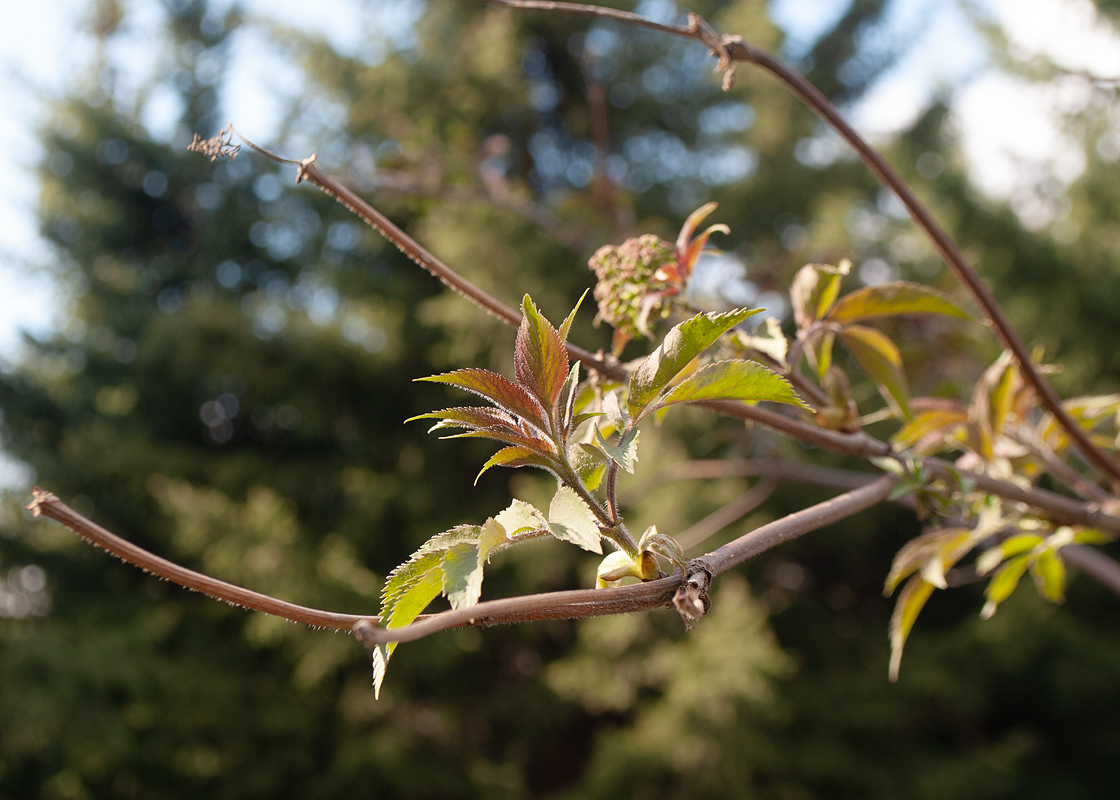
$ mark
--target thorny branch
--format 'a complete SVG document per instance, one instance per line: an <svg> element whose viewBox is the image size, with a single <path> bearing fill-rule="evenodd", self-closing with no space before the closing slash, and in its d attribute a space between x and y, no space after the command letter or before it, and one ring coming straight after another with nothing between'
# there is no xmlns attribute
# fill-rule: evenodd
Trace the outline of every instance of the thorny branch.
<svg viewBox="0 0 1120 800"><path fill-rule="evenodd" d="M725 71L724 89L728 88L735 61L751 63L768 72L782 82L806 105L832 127L854 150L881 182L895 193L946 263L966 288L991 323L1004 347L1012 352L1022 372L1047 408L1089 461L1115 482L1120 483L1120 466L1096 446L1062 406L1061 398L1033 364L1026 346L995 297L949 235L942 228L893 167L844 120L840 113L818 89L771 54L745 41L740 36L718 35L710 25L696 14L690 14L688 27L661 24L632 13L592 5L544 0L481 0L495 6L606 18L695 40L709 47L718 59L717 71Z"/></svg>

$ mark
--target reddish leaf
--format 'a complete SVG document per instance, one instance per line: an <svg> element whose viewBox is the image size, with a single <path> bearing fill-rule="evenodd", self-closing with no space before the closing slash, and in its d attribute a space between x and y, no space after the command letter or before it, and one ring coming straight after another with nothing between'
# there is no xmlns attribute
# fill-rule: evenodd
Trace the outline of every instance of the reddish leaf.
<svg viewBox="0 0 1120 800"><path fill-rule="evenodd" d="M521 446L509 446L498 451L488 460L476 478L475 483L486 471L495 466L514 467L533 466L554 472L553 462L542 454Z"/></svg>
<svg viewBox="0 0 1120 800"><path fill-rule="evenodd" d="M515 350L515 370L518 382L535 396L549 413L550 418L569 372L569 357L560 334L539 312L529 296L525 295L523 302L523 317L517 336Z"/></svg>
<svg viewBox="0 0 1120 800"><path fill-rule="evenodd" d="M549 428L544 419L544 412L539 403L524 389L503 376L485 369L475 368L465 368L451 372L417 379L421 381L442 383L454 386L476 394L545 431Z"/></svg>

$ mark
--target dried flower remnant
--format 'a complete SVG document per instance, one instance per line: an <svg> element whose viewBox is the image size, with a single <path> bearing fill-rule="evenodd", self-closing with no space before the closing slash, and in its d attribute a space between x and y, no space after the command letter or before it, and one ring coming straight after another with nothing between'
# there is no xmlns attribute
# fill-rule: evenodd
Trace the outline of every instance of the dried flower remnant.
<svg viewBox="0 0 1120 800"><path fill-rule="evenodd" d="M198 152L208 157L211 162L223 157L229 158L231 160L235 159L239 153L241 145L231 143L235 132L231 123L225 127L215 136L209 139L202 139L196 132L187 148L190 152Z"/></svg>
<svg viewBox="0 0 1120 800"><path fill-rule="evenodd" d="M653 339L653 325L677 312L688 311L687 305L674 299L679 296L691 275L697 260L713 232L729 233L729 228L723 224L711 226L697 236L692 236L700 223L717 207L717 203L708 203L691 214L682 227L675 245L650 234L629 239L617 246L609 245L600 248L589 261L589 266L596 274L598 281L594 294L599 306L598 321L606 321L615 328L612 350L618 356L627 343L638 334Z"/></svg>

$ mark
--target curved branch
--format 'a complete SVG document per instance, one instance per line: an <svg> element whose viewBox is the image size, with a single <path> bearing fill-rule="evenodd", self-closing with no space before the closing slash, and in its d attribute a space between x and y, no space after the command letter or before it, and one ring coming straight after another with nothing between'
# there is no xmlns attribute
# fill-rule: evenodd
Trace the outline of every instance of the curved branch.
<svg viewBox="0 0 1120 800"><path fill-rule="evenodd" d="M91 544L144 571L215 599L247 609L260 611L294 622L347 631L355 623L370 617L324 611L293 604L228 583L189 569L154 554L112 533L81 515L59 500L57 496L35 486L31 502L26 507L36 517L41 515L56 520Z"/></svg>
<svg viewBox="0 0 1120 800"><path fill-rule="evenodd" d="M662 25L632 13L590 5L542 0L481 0L502 7L608 18L694 40L708 46L720 59L719 69L731 70L733 61L751 63L770 73L789 88L798 98L836 131L856 152L881 183L893 191L992 324L1004 347L1012 352L1024 375L1049 410L1088 460L1114 481L1120 481L1120 466L1092 442L1087 434L1065 410L1058 394L1033 364L1025 344L994 296L951 238L892 166L851 127L826 97L814 86L771 54L735 36L719 36L704 20L691 13L689 27Z"/></svg>

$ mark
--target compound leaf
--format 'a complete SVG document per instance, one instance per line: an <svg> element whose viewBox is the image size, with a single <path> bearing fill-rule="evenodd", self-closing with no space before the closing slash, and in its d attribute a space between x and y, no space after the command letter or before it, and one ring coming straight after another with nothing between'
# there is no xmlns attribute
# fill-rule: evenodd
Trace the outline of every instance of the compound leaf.
<svg viewBox="0 0 1120 800"><path fill-rule="evenodd" d="M631 376L628 395L628 410L631 418L637 417L687 364L710 346L726 332L750 316L758 313L763 309L738 309L730 312L700 314L672 328L661 343Z"/></svg>
<svg viewBox="0 0 1120 800"><path fill-rule="evenodd" d="M544 419L544 411L540 403L523 388L502 375L480 368L464 368L447 373L415 379L419 381L448 384L476 394L545 431L549 428Z"/></svg>

